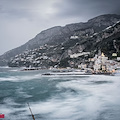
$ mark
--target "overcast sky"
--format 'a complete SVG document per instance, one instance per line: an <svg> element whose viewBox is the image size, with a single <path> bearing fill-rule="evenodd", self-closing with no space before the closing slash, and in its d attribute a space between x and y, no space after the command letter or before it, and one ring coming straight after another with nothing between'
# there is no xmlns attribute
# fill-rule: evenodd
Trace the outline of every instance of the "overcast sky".
<svg viewBox="0 0 120 120"><path fill-rule="evenodd" d="M120 0L0 0L0 54L2 54L7 51L11 49L15 48L23 44L34 37L43 30L55 26L63 26L70 23L84 22L88 20L89 19L102 14L120 14Z"/></svg>

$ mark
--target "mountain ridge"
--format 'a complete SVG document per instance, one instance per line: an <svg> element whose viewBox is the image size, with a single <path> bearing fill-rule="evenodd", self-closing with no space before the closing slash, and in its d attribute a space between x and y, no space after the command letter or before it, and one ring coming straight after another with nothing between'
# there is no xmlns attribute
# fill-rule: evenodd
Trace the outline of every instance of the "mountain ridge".
<svg viewBox="0 0 120 120"><path fill-rule="evenodd" d="M93 34L93 36L82 36L82 40L79 40L81 39L77 37L68 40L61 44L54 46L47 45L47 44L37 49L27 51L22 54L20 54L16 56L10 61L8 65L11 67L19 67L23 66L30 67L28 66L35 67L45 68L56 67L71 67L76 68L81 64L85 64L90 68L92 68L94 63L91 61L90 63L89 59L91 59L96 55L102 55L99 53L103 52L109 59L116 59L117 61L116 57L113 57L112 54L117 54L118 57L120 57L120 21L116 22L118 23L112 25L101 31L99 33ZM83 37L87 38L85 39L83 39Z"/></svg>
<svg viewBox="0 0 120 120"><path fill-rule="evenodd" d="M7 52L1 56L0 57L0 65L1 65L8 62L10 59L16 55L21 53L25 51L26 50L31 50L39 47L45 44L54 45L58 45L64 42L69 40L72 35L77 35L75 34L80 33L79 35L81 39L86 39L84 35L84 34L88 34L88 36L89 36L104 29L109 26L116 23L119 19L120 21L120 15L111 14L107 14L105 15L101 15L91 19L84 23L83 22L77 23L75 23L69 24L63 27L59 26L56 26L43 31L42 31L33 38L23 45L22 45L19 47L13 49Z"/></svg>

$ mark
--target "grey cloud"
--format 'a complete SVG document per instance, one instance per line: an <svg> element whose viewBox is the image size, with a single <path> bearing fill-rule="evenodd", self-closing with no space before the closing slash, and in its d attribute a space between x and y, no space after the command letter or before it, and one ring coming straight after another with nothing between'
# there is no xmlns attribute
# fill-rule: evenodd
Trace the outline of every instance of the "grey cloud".
<svg viewBox="0 0 120 120"><path fill-rule="evenodd" d="M91 15L91 17L96 16L101 14L105 14L110 13L120 14L120 9L119 4L120 6L120 0L64 0L64 3L63 3L56 5L57 9L58 9L58 13L57 16L60 17L64 16L67 17L75 17L86 16L90 17Z"/></svg>
<svg viewBox="0 0 120 120"><path fill-rule="evenodd" d="M120 14L120 0L0 0L0 31L1 35L0 40L1 38L0 45L0 54L7 51L9 49L14 48L26 42L37 34L41 31L54 26L65 25L70 23L83 22L88 20L89 19L102 14ZM6 46L6 43L10 43L6 48L2 46Z"/></svg>

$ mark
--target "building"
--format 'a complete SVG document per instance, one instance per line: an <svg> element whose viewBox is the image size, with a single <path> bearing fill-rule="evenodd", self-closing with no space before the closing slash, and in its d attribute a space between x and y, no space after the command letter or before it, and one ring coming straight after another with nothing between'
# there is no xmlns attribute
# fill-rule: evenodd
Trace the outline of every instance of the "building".
<svg viewBox="0 0 120 120"><path fill-rule="evenodd" d="M70 39L78 39L80 37L76 36L71 36Z"/></svg>
<svg viewBox="0 0 120 120"><path fill-rule="evenodd" d="M111 72L115 71L116 67L117 69L118 64L119 63L113 60L108 60L108 57L105 57L104 53L103 52L100 56L96 56L94 57L95 61L94 63L94 67L93 67L95 72Z"/></svg>
<svg viewBox="0 0 120 120"><path fill-rule="evenodd" d="M96 72L100 70L104 71L108 68L106 68L106 63L108 59L108 57L105 57L104 53L103 53L99 56L95 56L94 59L95 60L93 68L94 68L94 72L95 70Z"/></svg>
<svg viewBox="0 0 120 120"><path fill-rule="evenodd" d="M91 54L89 53L91 52L80 52L82 53L77 53L70 55L70 58L76 58L80 56L87 55Z"/></svg>

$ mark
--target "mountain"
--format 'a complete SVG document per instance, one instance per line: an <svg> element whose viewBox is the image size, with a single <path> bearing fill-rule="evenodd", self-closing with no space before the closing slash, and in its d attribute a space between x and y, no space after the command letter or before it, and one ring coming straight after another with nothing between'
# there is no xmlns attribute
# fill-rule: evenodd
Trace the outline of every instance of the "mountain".
<svg viewBox="0 0 120 120"><path fill-rule="evenodd" d="M64 46L64 51L62 50L62 57L61 54L57 54L59 55L57 56L59 60L63 58L67 55L68 57L68 55L66 52L71 47L74 47L74 49L74 50L70 52L74 53L79 52L86 50L85 51L89 50L93 50L95 46L98 48L100 42L102 48L102 46L105 46L99 41L101 41L104 39L99 40L100 34L99 35L99 36L97 39L93 37L93 38L90 36L95 36L100 32L106 28L114 24L118 21L120 20L120 15L110 14L105 14L107 15L102 15L89 20L87 20L89 21L84 23L80 22L80 23L69 24L63 27L59 26L54 27L43 31L41 32L32 39L23 45L19 47L14 49L7 52L1 56L0 57L0 65L5 65L10 59L19 54L24 54L25 51L33 50L37 48L40 48L40 46L48 45L46 46L57 46L56 50L53 51L56 51L52 53L56 54L61 51L61 50L59 51L60 46ZM71 37L72 36L77 36L78 38L79 39L74 39L74 41L70 39ZM76 42L77 43L79 47L75 47L73 46L76 46ZM50 52L45 50L46 54ZM54 47L52 48L56 49ZM95 45L92 45L93 44Z"/></svg>

